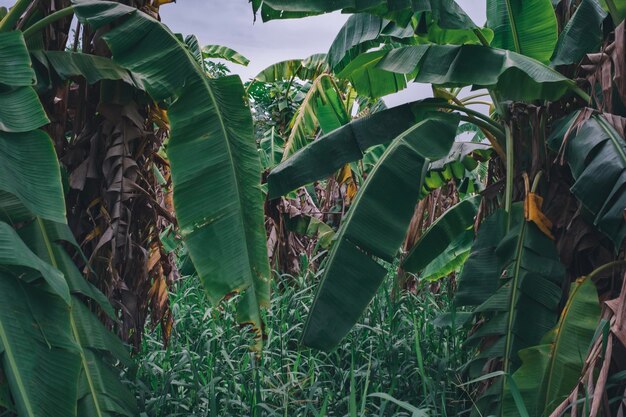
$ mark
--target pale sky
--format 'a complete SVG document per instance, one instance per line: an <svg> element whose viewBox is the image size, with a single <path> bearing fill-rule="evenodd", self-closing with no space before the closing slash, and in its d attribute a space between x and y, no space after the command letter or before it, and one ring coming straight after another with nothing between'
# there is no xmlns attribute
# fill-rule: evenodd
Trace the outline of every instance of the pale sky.
<svg viewBox="0 0 626 417"><path fill-rule="evenodd" d="M234 64L227 64L232 72L238 74L246 81L271 64L288 59L304 58L312 54L327 52L338 31L346 20L348 16L338 13L292 20L277 20L263 23L260 18L254 23L251 7L247 0L178 0L177 3L167 4L161 7L162 21L174 31L185 35L195 34L202 45L213 44L224 45L236 50L252 61L247 68ZM406 90L384 99L391 106L426 97L431 96L430 86L411 84ZM485 0L457 0L459 4L479 26L486 21ZM15 0L0 0L0 6L10 7Z"/></svg>
<svg viewBox="0 0 626 417"><path fill-rule="evenodd" d="M347 15L336 13L291 20L276 20L264 23L259 18L254 23L251 7L247 0L179 0L174 4L168 4L161 7L161 20L174 31L186 34L195 34L202 45L213 44L221 44L236 50L251 60L248 68L228 63L231 72L239 74L245 80L253 77L269 65L287 59L304 58L312 54L327 52L337 33L347 19ZM426 85L411 84L409 88L385 99L389 107L409 101L431 96L431 88ZM463 8L478 25L483 25L486 19L485 0L457 0L458 4Z"/></svg>

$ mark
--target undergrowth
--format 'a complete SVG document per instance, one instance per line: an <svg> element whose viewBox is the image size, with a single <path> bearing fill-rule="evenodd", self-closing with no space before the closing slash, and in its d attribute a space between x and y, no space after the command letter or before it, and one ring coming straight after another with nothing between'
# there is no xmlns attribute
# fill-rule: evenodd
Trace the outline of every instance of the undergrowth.
<svg viewBox="0 0 626 417"><path fill-rule="evenodd" d="M271 309L266 318L268 336L264 351L258 359L248 349L250 336L236 326L234 301L217 308L211 306L197 278L189 277L178 282L171 297L175 324L169 346L164 349L159 331L148 332L139 355L136 388L143 411L141 417L198 416L216 417L247 416L319 417L329 416L456 416L468 409L467 396L459 385L459 368L468 360L459 345L466 335L458 326L450 326L451 299L447 295L448 291L432 292L427 287L393 298L387 284L383 286L359 323L337 349L330 353L318 352L303 347L297 342L314 295L315 279L281 276L274 285Z"/></svg>

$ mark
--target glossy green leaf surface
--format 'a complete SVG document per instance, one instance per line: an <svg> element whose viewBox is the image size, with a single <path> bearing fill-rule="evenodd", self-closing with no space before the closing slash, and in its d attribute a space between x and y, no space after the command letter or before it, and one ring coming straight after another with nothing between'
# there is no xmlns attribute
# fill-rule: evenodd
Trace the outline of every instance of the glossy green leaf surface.
<svg viewBox="0 0 626 417"><path fill-rule="evenodd" d="M243 293L239 309L239 321L252 325L257 335L257 347L260 347L262 323L260 309L268 305L270 272L267 255L260 184L260 164L254 140L250 112L244 99L245 95L240 79L235 76L212 79L207 78L183 43L164 26L157 21L133 8L116 3L101 1L76 1L75 10L80 20L97 28L115 21L117 25L102 36L112 51L114 61L131 72L136 81L156 100L172 97L176 98L168 111L171 128L171 136L167 150L171 165L174 188L174 203L181 233L189 250L191 258L211 300L216 303L234 292Z"/></svg>
<svg viewBox="0 0 626 417"><path fill-rule="evenodd" d="M575 181L571 189L572 193L578 198L584 207L592 213L595 225L612 240L617 251L626 236L626 222L623 211L626 206L626 140L600 115L594 115L570 133L565 146L565 158L570 168ZM554 150L558 150L562 145L565 135L570 127L576 120L579 113L577 112L558 123L548 141L549 146Z"/></svg>
<svg viewBox="0 0 626 417"><path fill-rule="evenodd" d="M22 33L19 31L10 31L12 32L0 33L0 83L14 87L25 86L32 86L35 82L35 74L30 65L31 63L29 55Z"/></svg>
<svg viewBox="0 0 626 417"><path fill-rule="evenodd" d="M116 336L107 330L94 314L83 303L78 296L73 295L71 301L70 321L72 338L77 344L80 357L80 373L74 381L66 381L75 385L78 416L111 417L121 415L132 417L137 413L135 400L131 392L121 383L119 371L110 365L118 360L126 366L130 366L130 356L128 350ZM79 293L88 296L97 302L115 318L112 308L102 293L88 283L82 276L64 248L62 243L69 243L79 250L68 226L63 224L42 221L38 219L19 230L20 235L28 246L42 261L54 266L61 271L73 294Z"/></svg>
<svg viewBox="0 0 626 417"><path fill-rule="evenodd" d="M474 88L483 88L496 89L504 99L530 101L539 99L556 100L560 98L573 86L573 82L551 68L537 61L514 52L476 45L447 46L437 45L418 45L404 47L391 50L380 61L378 68L391 72L403 74L416 74L414 81L450 87L474 86Z"/></svg>
<svg viewBox="0 0 626 417"><path fill-rule="evenodd" d="M39 216L43 218L61 223L66 223L65 210L65 205L58 161L52 142L45 132L37 130L21 133L10 133L0 132L0 190L15 196L19 202L12 207L3 207L0 218L9 221L23 220L24 208L34 216Z"/></svg>
<svg viewBox="0 0 626 417"><path fill-rule="evenodd" d="M480 201L480 197L478 196L463 201L447 210L421 237L416 243L404 260L402 264L403 269L409 272L418 273L438 256L456 239L473 225Z"/></svg>
<svg viewBox="0 0 626 417"><path fill-rule="evenodd" d="M290 158L279 165L272 171L268 179L269 189L269 198L275 198L285 194L301 186L330 175L347 163L359 160L368 148L378 145L388 143L419 121L423 120L428 112L436 110L437 106L442 100L428 99L381 111L354 121L313 142Z"/></svg>
<svg viewBox="0 0 626 417"><path fill-rule="evenodd" d="M14 273L8 272L5 263L1 261L3 267L0 275L0 348L2 368L7 379L19 417L66 417L75 415L77 395L76 384L79 374L80 360L77 346L72 337L70 319L70 308L61 298L34 285L27 284Z"/></svg>
<svg viewBox="0 0 626 417"><path fill-rule="evenodd" d="M131 75L128 71L108 58L76 52L64 51L37 51L32 54L41 61L47 61L48 65L53 69L60 78L64 79L68 79L81 76L85 78L90 85L101 80L121 80L133 86L135 85Z"/></svg>
<svg viewBox="0 0 626 417"><path fill-rule="evenodd" d="M50 122L49 121L36 93L32 86L35 84L35 74L31 66L31 61L21 32L14 32L0 33L0 132L27 132L38 128Z"/></svg>
<svg viewBox="0 0 626 417"><path fill-rule="evenodd" d="M502 371L512 374L520 365L519 351L538 344L543 336L557 323L558 308L562 292L561 288L565 277L565 267L560 263L555 244L532 223L524 220L522 203L515 203L511 212L511 227L494 249L492 245L484 245L483 253L473 249L459 281L459 292L456 299L457 305L462 305L461 284L471 292L473 288L482 289L480 298L475 293L471 302L481 304L473 311L484 316L484 322L470 337L466 343L470 346L482 341L479 356L474 360L483 363L490 359L502 360ZM482 413L488 416L499 412L509 384L501 380L484 393L477 403ZM499 214L496 222L505 221L508 214ZM488 243L494 242L498 233L493 233ZM468 268L471 259L475 263L474 268ZM472 259L477 252L482 259ZM475 265L483 266L482 270Z"/></svg>
<svg viewBox="0 0 626 417"><path fill-rule="evenodd" d="M493 47L510 50L545 63L549 62L558 39L558 23L551 0L487 0L487 25L494 30L494 39L492 43Z"/></svg>
<svg viewBox="0 0 626 417"><path fill-rule="evenodd" d="M595 52L603 40L603 30L602 25L604 20L607 16L607 12L603 10L598 0L583 0L559 36L558 42L551 60L551 65L566 65L578 63L588 53Z"/></svg>
<svg viewBox="0 0 626 417"><path fill-rule="evenodd" d="M386 269L379 263L379 259L390 262L394 259L405 235L421 190L421 178L426 167L428 159L437 159L446 155L453 143L459 120L458 116L441 114L421 122L400 135L393 141L366 180L341 226L330 253L325 270L306 324L302 340L305 345L329 351L347 334L372 299L386 274Z"/></svg>
<svg viewBox="0 0 626 417"><path fill-rule="evenodd" d="M590 279L582 278L571 284L569 299L562 312L558 324L543 337L540 345L528 348L518 352L522 362L521 367L512 375L519 389L531 417L549 416L574 388L579 379L587 353L600 319L600 303L594 283ZM516 416L517 409L511 397L507 397L503 405L503 416Z"/></svg>

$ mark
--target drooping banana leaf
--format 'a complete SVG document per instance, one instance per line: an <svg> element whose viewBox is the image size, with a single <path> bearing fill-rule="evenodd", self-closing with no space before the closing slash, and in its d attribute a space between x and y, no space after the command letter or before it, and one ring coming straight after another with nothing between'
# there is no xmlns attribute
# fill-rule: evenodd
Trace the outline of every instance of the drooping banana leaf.
<svg viewBox="0 0 626 417"><path fill-rule="evenodd" d="M603 31L602 24L607 16L607 12L603 10L598 0L583 0L559 36L558 42L551 60L551 65L566 65L578 63L587 54L595 51L601 44L603 37Z"/></svg>
<svg viewBox="0 0 626 417"><path fill-rule="evenodd" d="M315 54L303 60L298 59L282 61L272 65L266 68L255 77L254 81L269 83L284 80L290 80L294 78L298 78L302 80L313 80L329 70L329 66L326 60L326 54Z"/></svg>
<svg viewBox="0 0 626 417"><path fill-rule="evenodd" d="M388 18L397 22L403 26L407 25L415 14L419 12L427 12L435 15L441 26L452 29L474 27L473 23L464 11L452 0L410 0L406 1L384 0L374 0L365 2L358 0L298 0L294 1L288 0L252 0L253 8L255 13L260 9L263 20L297 18L340 10L345 13L356 13L365 12Z"/></svg>
<svg viewBox="0 0 626 417"><path fill-rule="evenodd" d="M66 223L65 204L59 166L54 147L51 140L45 132L38 130L34 130L30 132L18 133L0 132L0 189L4 192L0 202L0 219L9 222L19 222L37 216L61 223Z"/></svg>
<svg viewBox="0 0 626 417"><path fill-rule="evenodd" d="M558 23L551 0L487 0L487 26L494 30L494 39L492 43L493 47L510 50L545 63L549 62L558 39Z"/></svg>
<svg viewBox="0 0 626 417"><path fill-rule="evenodd" d="M107 330L92 312L74 294L72 298L70 323L73 338L79 347L80 361L80 374L74 382L78 380L77 393L78 416L111 417L121 415L132 417L137 415L136 402L132 392L120 382L120 371L115 369L113 365L117 360L129 367L131 360L128 350L116 336ZM105 311L113 310L103 294L86 282L62 245L63 242L77 246L67 225L36 221L27 225L19 231L20 235L32 250L43 260L61 271L66 278L72 292L86 295L103 306Z"/></svg>
<svg viewBox="0 0 626 417"><path fill-rule="evenodd" d="M434 281L447 276L454 272L459 271L466 261L469 256L471 248L473 242L474 234L472 230L467 230L461 234L448 245L443 252L429 263L421 272L420 279L428 281Z"/></svg>
<svg viewBox="0 0 626 417"><path fill-rule="evenodd" d="M571 285L569 298L563 310L558 325L543 337L540 345L528 348L518 352L523 364L512 376L523 398L530 417L550 416L552 412L574 388L579 379L588 350L600 319L600 304L595 286L591 279L583 277ZM517 416L517 409L510 395L506 396L503 406L503 416Z"/></svg>
<svg viewBox="0 0 626 417"><path fill-rule="evenodd" d="M565 143L564 155L573 175L575 182L571 189L572 193L579 199L582 204L593 216L593 221L600 231L609 237L618 251L626 236L626 222L623 211L626 206L626 140L600 115L593 115L579 126L572 129ZM548 144L554 151L561 148L565 135L578 117L578 111L558 123L548 140Z"/></svg>
<svg viewBox="0 0 626 417"><path fill-rule="evenodd" d="M240 54L236 51L232 49L225 46L219 45L207 45L202 48L202 54L204 58L214 58L223 59L240 65L247 66L250 61L244 56Z"/></svg>
<svg viewBox="0 0 626 417"><path fill-rule="evenodd" d="M331 67L336 72L341 70L346 65L341 62L350 61L360 54L372 48L377 47L388 39L409 38L414 36L414 29L410 24L405 28L399 28L393 23L378 16L365 13L360 13L350 16L335 38L328 52L328 61Z"/></svg>
<svg viewBox="0 0 626 417"><path fill-rule="evenodd" d="M560 262L554 243L531 222L524 221L522 203L515 203L511 212L511 227L495 249L495 262L493 253L480 254L486 261L474 260L475 265L487 266L481 270L477 268L468 269L469 263L477 252L473 250L464 270L459 283L459 293L462 280L466 289L481 289L482 299L475 294L473 302L482 302L473 312L484 315L484 323L465 342L469 346L483 340L479 356L473 361L482 363L490 359L500 360L502 364L502 371L508 374L513 373L520 365L519 351L539 343L543 335L555 325L558 317L558 308L562 292L561 288L565 273L565 268ZM500 378L499 382L491 386L476 403L482 415L498 414L506 393L508 383ZM490 287L485 291L485 281L490 281ZM462 304L457 295L457 304ZM498 216L506 219L506 214Z"/></svg>
<svg viewBox="0 0 626 417"><path fill-rule="evenodd" d="M31 250L37 254L40 258L49 260L48 249L47 243L50 243L50 248L54 256L56 266L63 274L69 288L70 294L78 294L87 297L96 302L101 309L112 319L115 320L115 313L106 296L100 292L97 288L86 280L75 264L63 245L66 244L74 248L79 256L84 256L80 248L67 224L48 221L41 219L32 221L24 225L18 230L18 234ZM45 230L47 241L43 238L41 230L42 226Z"/></svg>
<svg viewBox="0 0 626 417"><path fill-rule="evenodd" d="M35 74L31 66L30 58L21 32L15 31L0 34L0 91L0 131L9 132L27 132L41 127L49 122L45 112L33 87L35 83Z"/></svg>
<svg viewBox="0 0 626 417"><path fill-rule="evenodd" d="M75 11L80 21L97 29L114 21L116 26L101 36L113 53L112 60L130 71L137 82L157 101L167 98L175 99L168 112L171 128L171 136L167 151L171 165L174 190L174 202L181 233L189 250L191 258L212 302L216 303L232 293L243 293L239 306L238 318L242 323L251 324L256 334L256 347L260 348L262 341L262 322L260 309L268 305L270 271L267 256L260 183L260 164L254 140L252 122L241 80L236 76L208 79L180 40L159 22L136 9L114 2L83 0L76 0Z"/></svg>
<svg viewBox="0 0 626 417"><path fill-rule="evenodd" d="M32 86L35 81L35 74L31 67L31 62L22 33L19 31L0 33L0 83L5 85L14 87L27 86Z"/></svg>
<svg viewBox="0 0 626 417"><path fill-rule="evenodd" d="M66 51L34 51L32 54L37 60L53 70L62 79L68 79L81 76L90 84L94 83L101 80L121 80L132 86L136 86L131 74L125 69L117 64L109 58L76 52Z"/></svg>
<svg viewBox="0 0 626 417"><path fill-rule="evenodd" d="M388 143L415 124L424 119L426 114L437 109L437 105L443 102L438 99L427 99L384 110L356 120L313 142L290 158L279 165L272 171L268 179L269 189L269 198L276 198L304 185L333 174L347 163L359 160L368 148L378 145Z"/></svg>
<svg viewBox="0 0 626 417"><path fill-rule="evenodd" d="M328 53L328 62L335 72L341 71L346 65L360 54L377 47L384 43L391 43L396 42L410 44L427 43L431 42L441 44L462 44L473 43L477 44L481 42L476 33L479 30L485 39L493 39L493 32L489 29L479 29L463 11L454 2L448 1L425 2L421 7L420 12L415 18L415 23L402 27L391 21L369 13L360 13L350 16L335 38Z"/></svg>
<svg viewBox="0 0 626 417"><path fill-rule="evenodd" d="M492 273L500 268L500 264L495 252L496 248L505 235L506 231L506 213L500 209L486 219L480 226L469 257L459 278L457 291L454 300L456 306L477 306L494 294L498 287L498 281L493 279Z"/></svg>
<svg viewBox="0 0 626 417"><path fill-rule="evenodd" d="M378 69L401 74L416 74L414 81L448 87L472 86L476 88L496 89L504 99L530 101L540 99L557 100L573 87L575 83L554 70L531 58L509 51L476 45L453 46L449 45L417 45L392 49L378 63ZM361 93L360 87L367 91L369 86L357 84L353 86Z"/></svg>
<svg viewBox="0 0 626 417"><path fill-rule="evenodd" d="M476 196L463 201L447 210L419 239L403 261L402 267L405 271L416 273L421 272L425 267L442 253L450 244L472 226L480 203L480 196Z"/></svg>
<svg viewBox="0 0 626 417"><path fill-rule="evenodd" d="M378 66L381 61L387 54L387 50L383 49L370 52L363 53L359 55L337 74L337 78L349 80L350 82L360 95L372 98L377 98L400 91L407 87L407 80L405 75L400 73L396 73L382 69Z"/></svg>
<svg viewBox="0 0 626 417"><path fill-rule="evenodd" d="M25 245L14 230L7 223L0 222L0 305L0 353L3 371L7 378L15 406L20 416L35 417L43 416L62 417L75 415L76 403L76 385L80 363L77 346L73 340L70 321L69 292L62 273L39 258Z"/></svg>
<svg viewBox="0 0 626 417"><path fill-rule="evenodd" d="M458 115L444 113L426 120L409 129L394 140L364 183L341 226L330 253L327 265L306 323L302 340L305 345L324 350L332 349L348 332L356 322L375 294L386 274L386 268L380 264L379 260L390 262L394 259L405 235L421 189L421 179L429 159L437 159L446 155L453 143L459 119Z"/></svg>

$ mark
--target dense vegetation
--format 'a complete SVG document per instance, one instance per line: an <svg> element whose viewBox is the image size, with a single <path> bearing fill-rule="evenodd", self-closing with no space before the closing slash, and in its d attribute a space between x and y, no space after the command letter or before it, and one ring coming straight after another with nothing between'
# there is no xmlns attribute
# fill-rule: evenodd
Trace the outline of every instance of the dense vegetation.
<svg viewBox="0 0 626 417"><path fill-rule="evenodd" d="M159 20L159 8L169 0L61 0L54 2L18 0L11 9L0 11L0 411L7 416L325 415L622 416L626 411L626 140L626 3L622 0L487 0L487 23L479 27L454 1L251 0L252 12L264 20L298 18L339 10L351 15L326 54L276 63L245 84L224 65L247 65L248 59L223 45L199 45L196 37L174 34ZM432 85L433 97L388 109L381 97L400 91L411 81Z"/></svg>

